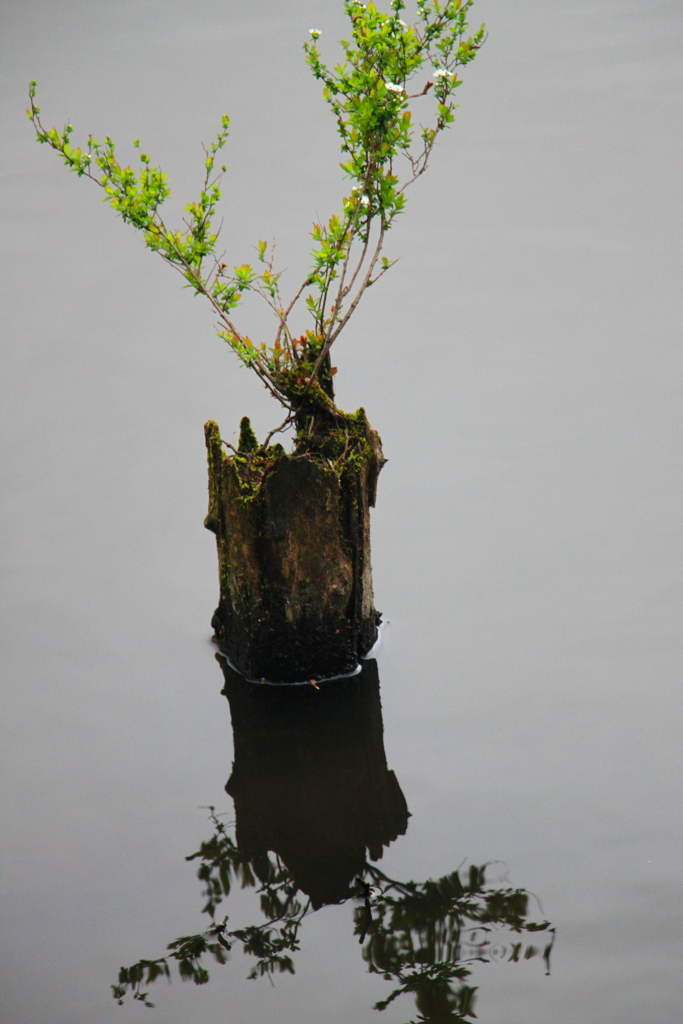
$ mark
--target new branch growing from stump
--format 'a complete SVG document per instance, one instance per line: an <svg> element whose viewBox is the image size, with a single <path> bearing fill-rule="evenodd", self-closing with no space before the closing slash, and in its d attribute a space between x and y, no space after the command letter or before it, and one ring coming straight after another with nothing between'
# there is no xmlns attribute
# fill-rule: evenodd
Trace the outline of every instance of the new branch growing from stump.
<svg viewBox="0 0 683 1024"><path fill-rule="evenodd" d="M242 443L251 431L246 424L238 450L219 440L234 452L233 467L250 494L286 456L279 446L270 447L272 436L294 422L297 436L293 456L322 456L340 476L353 462L367 461L366 484L372 491L382 460L377 433L358 430L359 419L343 413L335 405L330 351L366 292L395 262L382 255L387 233L405 206L407 188L426 171L438 134L454 121L455 91L460 86L459 69L473 60L484 39L484 26L468 36L467 14L474 0L417 0L414 25L404 22L405 0L392 0L389 13L353 0L343 0L350 25L350 38L342 41L343 61L331 67L323 61L318 45L321 31L310 29L311 40L304 45L307 61L334 116L341 142L342 169L351 186L339 210L325 223L313 223L311 265L302 283L284 299L272 245L257 243L258 261L229 267L218 249L220 229L215 223L225 165L218 163L229 134L229 118L225 115L214 141L205 149L204 176L198 199L187 204L182 227L169 227L160 211L171 192L166 175L134 141L140 157L137 169L123 164L109 135L101 142L89 134L85 148L72 145L73 126L44 128L36 101L36 82L31 82L29 115L38 139L58 152L69 169L104 189L105 201L127 222L141 231L146 245L180 273L194 293L204 296L214 309L217 333L287 411L284 421L259 445ZM276 321L272 342L254 341L240 329L234 316L242 299L249 292L268 304ZM298 335L291 322L301 306L309 312L308 326ZM345 533L342 548L354 544ZM248 600L262 599L252 592Z"/></svg>

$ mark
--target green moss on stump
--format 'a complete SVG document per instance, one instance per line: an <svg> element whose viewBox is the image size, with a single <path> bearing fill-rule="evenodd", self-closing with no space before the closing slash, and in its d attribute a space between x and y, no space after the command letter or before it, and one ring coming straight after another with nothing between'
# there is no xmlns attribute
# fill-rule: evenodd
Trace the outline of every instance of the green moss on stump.
<svg viewBox="0 0 683 1024"><path fill-rule="evenodd" d="M254 446L243 452L242 435L250 436L243 426L238 454L224 452L218 426L210 421L205 428L209 470L209 510L204 524L216 534L219 564L220 601L212 620L217 642L241 672L250 678L289 682L351 672L376 640L379 617L374 608L370 562L370 508L375 499L377 477L383 463L379 438L360 409L356 415L339 414L325 432L319 422L297 439L294 451L287 455L279 444L263 452Z"/></svg>

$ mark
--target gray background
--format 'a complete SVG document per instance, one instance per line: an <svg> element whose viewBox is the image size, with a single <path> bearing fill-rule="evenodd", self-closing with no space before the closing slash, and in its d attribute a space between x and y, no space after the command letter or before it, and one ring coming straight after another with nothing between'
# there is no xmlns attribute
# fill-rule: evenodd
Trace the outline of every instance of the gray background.
<svg viewBox="0 0 683 1024"><path fill-rule="evenodd" d="M386 247L400 262L367 299L335 350L341 407L365 406L389 456L372 525L376 599L387 620L380 657L387 753L413 812L409 830L382 862L393 876L423 878L452 870L462 860L503 860L511 881L536 893L559 934L550 979L538 963L481 968L478 1012L485 1024L678 1021L683 1003L681 833L681 195L681 2L479 0L473 21L486 20L491 34L459 93L461 108ZM208 630L217 589L213 538L201 528L206 501L202 424L215 417L228 437L247 412L261 435L278 421L277 407L213 334L211 315L102 203L95 187L65 172L55 155L36 145L23 112L28 81L36 77L46 125L72 120L78 133L111 134L123 149L135 137L171 175L177 212L198 190L205 142L228 112L234 124L227 152L224 242L234 264L251 259L251 245L273 233L293 288L306 271L310 221L335 211L343 194L334 126L299 49L311 26L322 30L321 49L331 59L344 25L337 2L2 0L3 588L3 1024L82 1024L137 1021L370 1021L385 984L365 974L346 908L326 908L309 920L296 976L271 986L248 982L238 957L205 988L158 986L156 1011L114 1005L107 992L120 964L159 954L170 939L202 928L198 885L183 857L211 832L201 804L231 810L223 789L232 757L229 719ZM415 1012L409 1002L393 1005L381 1019L398 1024Z"/></svg>

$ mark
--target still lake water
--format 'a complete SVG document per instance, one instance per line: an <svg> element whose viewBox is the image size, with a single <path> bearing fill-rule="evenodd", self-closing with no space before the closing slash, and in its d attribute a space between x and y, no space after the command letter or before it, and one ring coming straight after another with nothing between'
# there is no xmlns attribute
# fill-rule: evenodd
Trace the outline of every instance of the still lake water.
<svg viewBox="0 0 683 1024"><path fill-rule="evenodd" d="M202 423L215 417L228 437L246 412L262 435L275 421L273 404L212 336L211 317L52 154L34 144L23 114L27 81L36 77L45 120L125 141L138 137L188 199L197 191L202 150L225 110L233 119L224 232L230 260L241 263L271 230L295 282L307 264L309 222L339 205L336 134L298 48L313 25L330 53L344 29L337 5L311 0L254 3L2 0L3 262L3 631L2 1024L94 1024L278 1021L403 1024L418 1013L409 994L376 1011L397 985L370 971L362 954L392 900L412 894L428 927L424 883L488 863L492 891L524 889L530 918L556 929L549 974L541 954L510 964L511 936L503 926L465 983L476 988L475 1012L484 1024L642 1024L683 1019L681 434L681 87L683 11L679 2L480 0L491 37L465 78L457 118L386 250L402 260L371 295L339 344L338 398L343 408L365 406L388 454L373 520L374 592L387 622L376 659L344 694L307 691L300 719L268 706L254 732L252 697L232 691L237 757L223 670L208 635L217 589L213 537L202 529L206 500ZM303 921L294 974L252 981L239 941L205 987L159 980L149 989L155 1010L109 995L120 965L162 955L168 942L207 929L196 861L185 861L215 832L207 806L262 851L278 850L317 906ZM238 889L216 912L235 930L260 920L253 888ZM462 934L462 959L476 955L477 933ZM364 919L367 893L352 880L365 871L374 924Z"/></svg>

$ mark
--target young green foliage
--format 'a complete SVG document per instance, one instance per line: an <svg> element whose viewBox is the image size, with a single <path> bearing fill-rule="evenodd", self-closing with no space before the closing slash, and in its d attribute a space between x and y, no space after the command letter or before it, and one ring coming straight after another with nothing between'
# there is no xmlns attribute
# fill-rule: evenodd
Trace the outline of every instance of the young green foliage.
<svg viewBox="0 0 683 1024"><path fill-rule="evenodd" d="M168 227L159 211L170 194L167 176L141 151L137 170L119 163L114 142L107 135L102 143L89 134L86 149L71 145L72 127L46 129L41 122L34 81L30 86L30 107L27 111L39 142L49 144L79 177L88 177L105 191L105 201L126 221L142 232L146 245L182 274L189 287L209 300L217 317L217 332L288 411L287 423L306 399L330 406L332 393L328 352L356 309L364 292L394 264L381 254L387 232L405 206L407 187L425 172L438 134L453 122L455 90L461 85L457 70L473 60L484 39L484 26L468 37L467 14L474 0L417 0L417 19L411 26L400 18L406 7L404 0L392 0L388 14L356 0L343 0L351 31L349 40L341 40L345 60L332 68L323 62L318 46L320 30L310 29L312 41L304 45L306 59L334 115L341 141L342 171L353 183L340 211L312 228L312 268L289 302L283 302L272 247L259 241L256 266L246 263L230 268L216 252L220 228L213 227L225 165L216 170L217 157L228 139L229 119L225 115L215 139L205 151L205 173L198 200L185 205L186 217L180 230ZM278 323L273 341L255 343L237 328L233 315L244 294L252 291L268 304ZM294 338L289 319L302 296L314 323L303 334ZM414 114L418 102L431 102L429 121L416 128Z"/></svg>

